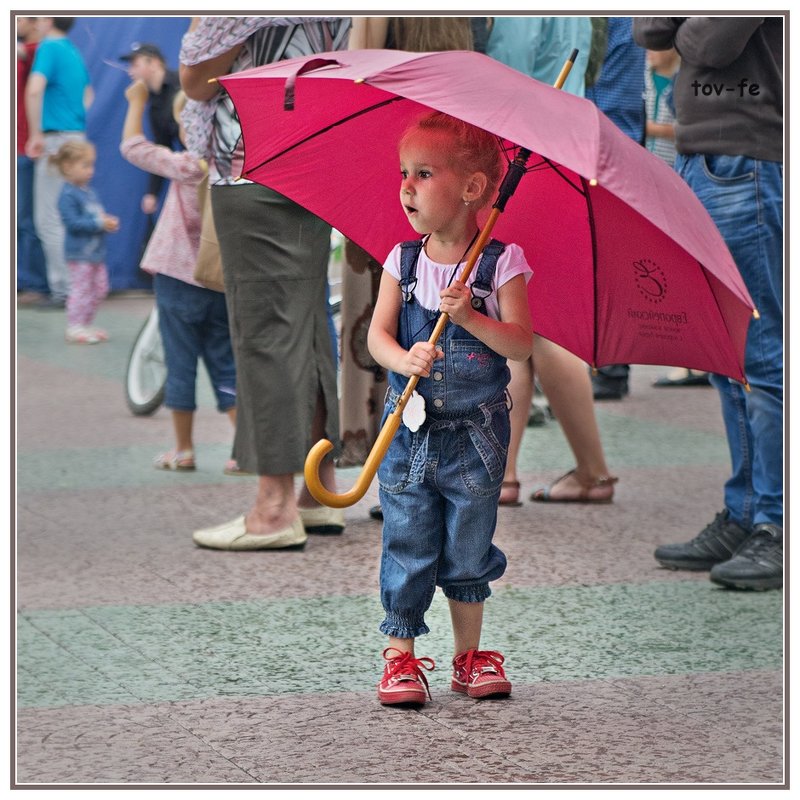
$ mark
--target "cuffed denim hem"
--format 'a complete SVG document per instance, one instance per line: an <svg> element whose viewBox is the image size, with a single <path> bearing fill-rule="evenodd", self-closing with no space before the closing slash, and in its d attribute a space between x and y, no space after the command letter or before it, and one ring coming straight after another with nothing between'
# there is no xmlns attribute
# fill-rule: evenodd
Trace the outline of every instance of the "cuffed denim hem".
<svg viewBox="0 0 800 800"><path fill-rule="evenodd" d="M168 409L178 411L194 412L198 409L196 405L189 405L177 403L170 403L165 401L165 405ZM227 413L230 409L235 408L236 404L235 397L231 401L225 405L217 404L217 410L221 413Z"/></svg>
<svg viewBox="0 0 800 800"><path fill-rule="evenodd" d="M482 584L460 585L450 585L442 588L443 592L447 599L465 603L477 603L485 601L491 594L491 590L488 583L480 583Z"/></svg>
<svg viewBox="0 0 800 800"><path fill-rule="evenodd" d="M430 632L422 617L415 617L413 618L399 615L391 612L387 612L386 617L379 627L381 633L390 636L401 639L413 639Z"/></svg>
<svg viewBox="0 0 800 800"><path fill-rule="evenodd" d="M187 412L196 412L198 406L194 405L189 405L177 403L172 403L165 400L164 404L166 408L172 411Z"/></svg>
<svg viewBox="0 0 800 800"><path fill-rule="evenodd" d="M231 409L236 407L236 401L235 397L236 396L232 397L230 402L223 404L217 403L217 410L221 413L226 413Z"/></svg>

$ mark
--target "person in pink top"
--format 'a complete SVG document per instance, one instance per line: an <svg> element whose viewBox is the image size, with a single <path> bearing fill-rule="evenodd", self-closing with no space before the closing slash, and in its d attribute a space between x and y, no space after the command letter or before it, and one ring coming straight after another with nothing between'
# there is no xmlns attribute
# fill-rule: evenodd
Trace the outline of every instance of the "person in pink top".
<svg viewBox="0 0 800 800"><path fill-rule="evenodd" d="M148 96L147 86L141 81L136 81L125 90L128 107L123 129L120 151L126 160L147 172L160 175L171 181L160 216L141 261L141 268L153 274L160 329L167 368L165 404L171 410L176 441L174 448L158 456L153 463L157 469L194 470L193 424L196 407L196 381L198 358L204 361L216 396L218 411L227 413L234 425L236 420L236 376L224 294L201 286L193 279L200 241L201 211L198 202L198 188L206 173L205 163L187 151L177 152L148 140L143 133L143 118ZM181 91L175 98L173 111L177 120L186 99ZM224 471L235 475L239 471L235 461L229 460ZM183 142L185 134L181 125L180 135Z"/></svg>

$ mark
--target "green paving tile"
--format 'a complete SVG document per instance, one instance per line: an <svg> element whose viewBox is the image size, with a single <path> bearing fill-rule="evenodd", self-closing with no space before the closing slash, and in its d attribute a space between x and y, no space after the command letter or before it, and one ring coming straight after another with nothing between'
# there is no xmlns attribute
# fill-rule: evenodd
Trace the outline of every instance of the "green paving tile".
<svg viewBox="0 0 800 800"><path fill-rule="evenodd" d="M640 466L668 467L690 465L726 465L731 462L724 434L688 430L683 427L604 412L597 407L596 411L606 459L616 469ZM533 471L568 468L574 464L574 457L569 449L560 426L553 420L544 425L527 428L518 463L520 471Z"/></svg>
<svg viewBox="0 0 800 800"><path fill-rule="evenodd" d="M109 704L328 691L371 690L380 668L379 652L386 640L376 631L382 613L376 596L348 596L304 599L201 603L190 605L95 607L63 611L32 611L19 614L18 701L21 707ZM721 590L703 582L666 582L532 589L503 588L487 604L484 646L501 649L507 656L510 673L517 683L782 668L782 592L740 593ZM440 666L432 685L445 685L451 644L446 602L438 592L427 618L433 634L420 640L419 653L432 656Z"/></svg>
<svg viewBox="0 0 800 800"><path fill-rule="evenodd" d="M152 469L153 445L143 445L45 450L18 454L18 486L20 491L52 491L120 487L130 487L199 484L219 481L222 466L229 455L229 445L209 443L197 446L199 469L193 473L169 474ZM607 457L617 470L636 466L665 468L690 464L696 466L727 465L729 461L727 446L721 435L686 430L678 427L606 414L600 421ZM572 463L572 457L560 428L554 423L527 431L519 461L520 471L536 471L562 468ZM352 468L337 471L344 486L356 480L360 470Z"/></svg>
<svg viewBox="0 0 800 800"><path fill-rule="evenodd" d="M153 469L153 459L158 451L158 446L153 444L105 447L66 448L19 453L17 457L17 484L19 492L70 491L153 486L165 488L199 484L218 483L223 480L251 480L247 475L224 479L222 469L230 454L230 443L205 443L195 446L198 468L195 472L173 472Z"/></svg>

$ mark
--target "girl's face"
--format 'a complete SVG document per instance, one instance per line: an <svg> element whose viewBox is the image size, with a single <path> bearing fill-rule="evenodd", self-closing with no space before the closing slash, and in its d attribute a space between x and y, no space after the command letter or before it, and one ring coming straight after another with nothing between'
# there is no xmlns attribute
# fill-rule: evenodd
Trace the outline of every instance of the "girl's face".
<svg viewBox="0 0 800 800"><path fill-rule="evenodd" d="M418 132L407 139L399 153L401 174L400 200L409 222L417 233L447 233L463 225L466 209L464 197L468 184L468 178L448 164L449 138L445 133Z"/></svg>
<svg viewBox="0 0 800 800"><path fill-rule="evenodd" d="M94 151L87 151L84 155L64 164L63 169L65 178L71 183L78 186L87 186L93 177L96 157Z"/></svg>

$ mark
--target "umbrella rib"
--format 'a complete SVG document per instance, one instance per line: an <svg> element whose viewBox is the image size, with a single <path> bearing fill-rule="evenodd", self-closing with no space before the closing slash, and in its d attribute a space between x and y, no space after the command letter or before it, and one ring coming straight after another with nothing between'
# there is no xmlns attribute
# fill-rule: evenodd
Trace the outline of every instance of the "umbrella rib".
<svg viewBox="0 0 800 800"><path fill-rule="evenodd" d="M598 341L598 298L597 275L597 246L595 222L592 204L585 178L580 177L585 189L581 193L585 197L589 223L589 227L591 239L592 255L593 295L593 323L594 331L592 347L593 351L592 356L593 356L592 367L597 369Z"/></svg>
<svg viewBox="0 0 800 800"><path fill-rule="evenodd" d="M581 195L588 196L585 188L583 189L578 186L564 174L561 171L551 160L544 156L541 156L543 163L545 163L567 183ZM582 183L586 182L582 179Z"/></svg>
<svg viewBox="0 0 800 800"><path fill-rule="evenodd" d="M344 124L360 116L368 113L394 102L407 99L401 96L395 96L360 110L341 119L315 132L309 136L289 146L282 151L267 158L260 163L246 170L248 174L257 170L274 160L279 158L295 149L324 134L336 127Z"/></svg>

